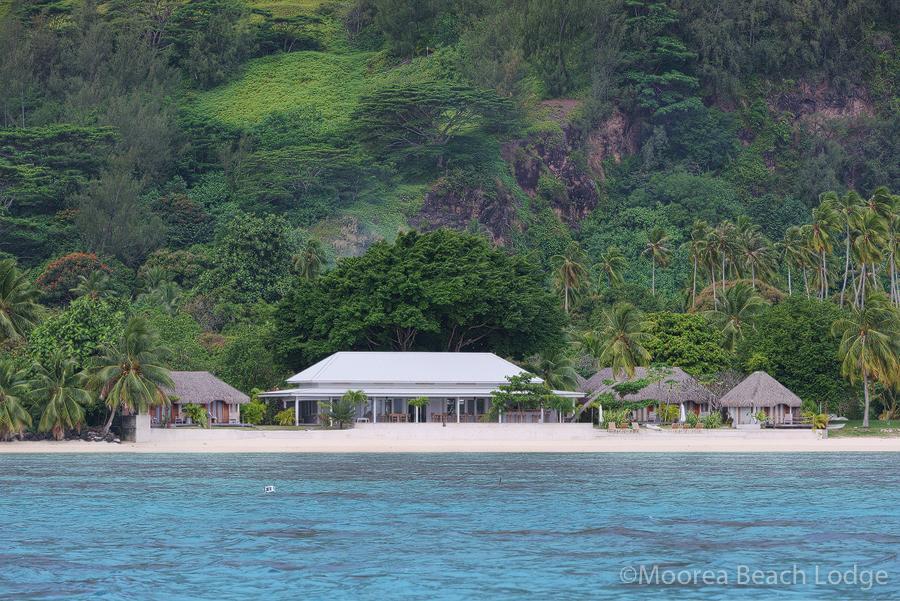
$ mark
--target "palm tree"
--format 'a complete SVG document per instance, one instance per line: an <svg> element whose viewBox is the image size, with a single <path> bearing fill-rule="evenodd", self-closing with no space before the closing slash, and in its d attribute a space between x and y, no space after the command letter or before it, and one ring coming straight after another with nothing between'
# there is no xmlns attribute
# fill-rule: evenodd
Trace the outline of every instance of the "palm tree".
<svg viewBox="0 0 900 601"><path fill-rule="evenodd" d="M853 248L853 254L859 266L859 281L854 306L864 306L866 297L866 275L874 276L875 264L881 262L883 250L887 247L887 224L885 220L871 209L866 209L853 216L851 229L854 233ZM871 266L868 273L867 266ZM873 276L873 283L877 281Z"/></svg>
<svg viewBox="0 0 900 601"><path fill-rule="evenodd" d="M703 259L707 250L710 231L710 227L706 221L698 219L693 222L690 237L690 241L686 243L692 262L692 275L691 308L695 307L696 303L697 277L699 264Z"/></svg>
<svg viewBox="0 0 900 601"><path fill-rule="evenodd" d="M712 248L721 267L721 281L722 293L725 294L725 284L727 279L726 272L726 264L732 263L736 246L736 228L730 221L726 220L718 225L712 232Z"/></svg>
<svg viewBox="0 0 900 601"><path fill-rule="evenodd" d="M91 395L83 386L85 381L84 374L78 371L76 361L65 356L61 350L55 350L45 362L37 363L33 366L33 378L26 383L32 397L45 405L37 428L43 432L52 432L55 439L61 440L67 429L79 429L84 421L84 406L90 403Z"/></svg>
<svg viewBox="0 0 900 601"><path fill-rule="evenodd" d="M604 312L596 340L595 352L600 351L596 356L599 366L611 366L614 380L623 371L629 378L634 376L635 367L647 365L651 358L644 345L651 336L644 329L642 313L629 303L620 302Z"/></svg>
<svg viewBox="0 0 900 601"><path fill-rule="evenodd" d="M828 280L827 255L832 251L832 234L838 222L838 215L826 202L813 210L813 223L809 225L809 238L810 248L819 259L818 272L819 291L818 296L823 301L828 295L829 284Z"/></svg>
<svg viewBox="0 0 900 601"><path fill-rule="evenodd" d="M741 247L741 251L744 259L744 265L750 269L752 288L756 290L756 280L758 276L763 281L771 274L773 265L773 260L771 243L764 237L758 234L751 234L746 237Z"/></svg>
<svg viewBox="0 0 900 601"><path fill-rule="evenodd" d="M578 375L574 367L572 357L561 348L556 347L530 358L526 362L525 369L541 378L552 388L565 390L577 385Z"/></svg>
<svg viewBox="0 0 900 601"><path fill-rule="evenodd" d="M706 317L721 328L724 342L723 347L732 352L737 344L743 337L746 327L752 327L752 323L766 305L766 301L757 295L755 291L742 282L737 282L726 291L718 308L704 312Z"/></svg>
<svg viewBox="0 0 900 601"><path fill-rule="evenodd" d="M554 255L551 259L557 263L555 278L558 290L562 293L564 301L564 310L568 315L570 307L570 301L578 291L582 289L588 276L588 270L583 266L584 254L577 242L571 242L563 255Z"/></svg>
<svg viewBox="0 0 900 601"><path fill-rule="evenodd" d="M40 313L40 306L37 301L40 293L23 273L19 271L14 260L10 259L0 260L0 343L10 340L17 340L23 338L36 323Z"/></svg>
<svg viewBox="0 0 900 601"><path fill-rule="evenodd" d="M887 247L891 302L896 306L900 306L900 283L897 271L897 258L900 253L900 196L892 195L892 208L888 220L888 234Z"/></svg>
<svg viewBox="0 0 900 601"><path fill-rule="evenodd" d="M597 266L605 275L610 289L623 283L621 272L627 265L627 261L618 246L613 245L607 248L606 252L601 254L598 261Z"/></svg>
<svg viewBox="0 0 900 601"><path fill-rule="evenodd" d="M900 380L900 364L897 359L900 354L900 315L897 310L890 306L882 294L877 294L870 297L868 304L853 309L850 315L836 320L832 326L832 334L841 337L839 353L842 363L842 374L853 384L862 379L865 405L863 420L863 427L869 427L870 396L869 387L870 381L878 381L887 386L895 384Z"/></svg>
<svg viewBox="0 0 900 601"><path fill-rule="evenodd" d="M165 389L173 386L168 370L161 365L161 359L168 351L159 344L157 336L144 318L138 316L130 318L120 339L103 350L102 354L94 359L90 374L90 384L109 408L109 416L104 428L104 435L108 433L116 412L122 410L129 413L147 411L151 406L168 405L170 401Z"/></svg>
<svg viewBox="0 0 900 601"><path fill-rule="evenodd" d="M155 288L148 292L140 295L139 300L146 302L161 309L170 316L174 316L177 312L182 298L181 288L174 281L165 281L158 284Z"/></svg>
<svg viewBox="0 0 900 601"><path fill-rule="evenodd" d="M344 401L351 403L355 407L361 406L367 404L368 398L365 393L361 390L347 390L341 398Z"/></svg>
<svg viewBox="0 0 900 601"><path fill-rule="evenodd" d="M111 295L115 292L110 284L110 279L108 274L101 270L94 270L86 276L82 275L78 275L78 284L70 290L76 297L88 296L94 299L103 298Z"/></svg>
<svg viewBox="0 0 900 601"><path fill-rule="evenodd" d="M777 245L788 271L788 289L789 295L792 295L792 267L805 270L805 266L808 255L808 251L803 239L803 232L799 226L791 226L786 231L783 240Z"/></svg>
<svg viewBox="0 0 900 601"><path fill-rule="evenodd" d="M821 203L828 204L838 217L844 233L845 244L844 259L844 271L839 303L843 307L848 279L850 265L851 233L851 222L855 214L864 206L862 198L855 191L851 191L841 197L836 192L828 192L822 195Z"/></svg>
<svg viewBox="0 0 900 601"><path fill-rule="evenodd" d="M670 238L664 228L657 226L648 233L648 240L642 254L650 258L652 263L652 276L651 291L655 297L655 276L657 265L664 267L668 264L670 256L671 250L669 246Z"/></svg>
<svg viewBox="0 0 900 601"><path fill-rule="evenodd" d="M142 277L144 283L143 288L147 291L151 291L157 288L162 284L171 280L170 274L168 272L164 267L157 265L148 268L143 274Z"/></svg>
<svg viewBox="0 0 900 601"><path fill-rule="evenodd" d="M302 279L309 280L315 279L320 273L326 261L325 251L320 241L314 238L310 238L299 253L293 257L293 264Z"/></svg>
<svg viewBox="0 0 900 601"><path fill-rule="evenodd" d="M11 434L23 432L24 428L31 425L32 421L31 416L21 403L27 392L24 372L15 368L11 360L0 360L0 440L7 440Z"/></svg>

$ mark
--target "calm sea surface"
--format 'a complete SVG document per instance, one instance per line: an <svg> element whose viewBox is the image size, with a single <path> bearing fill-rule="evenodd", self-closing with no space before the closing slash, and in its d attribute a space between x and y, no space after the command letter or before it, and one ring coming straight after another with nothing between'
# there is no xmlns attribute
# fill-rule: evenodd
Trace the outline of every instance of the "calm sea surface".
<svg viewBox="0 0 900 601"><path fill-rule="evenodd" d="M900 456L888 454L714 455L641 454L435 455L0 455L0 599L393 599L850 599L900 599ZM883 569L886 582L866 586ZM749 581L755 569L763 572L761 581ZM263 494L266 484L276 486L275 494Z"/></svg>

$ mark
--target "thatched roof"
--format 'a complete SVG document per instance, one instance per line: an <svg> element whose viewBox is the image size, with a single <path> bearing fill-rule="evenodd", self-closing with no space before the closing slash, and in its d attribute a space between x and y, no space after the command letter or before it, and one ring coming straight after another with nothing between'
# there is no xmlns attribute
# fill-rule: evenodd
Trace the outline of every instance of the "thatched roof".
<svg viewBox="0 0 900 601"><path fill-rule="evenodd" d="M767 373L762 371L755 371L723 396L720 400L720 405L728 407L769 407L782 404L792 407L801 407L801 399L787 388Z"/></svg>
<svg viewBox="0 0 900 601"><path fill-rule="evenodd" d="M191 403L204 404L214 401L243 404L249 402L249 397L243 393L217 378L207 371L171 371L170 376L174 384L174 388L167 391L171 396L178 397L177 402L183 404Z"/></svg>
<svg viewBox="0 0 900 601"><path fill-rule="evenodd" d="M666 375L658 382L650 384L637 393L626 395L623 400L629 402L656 400L671 403L678 403L690 401L698 402L708 402L714 400L714 395L690 375L680 368L672 367L670 373ZM581 385L579 389L587 394L589 400L596 398L599 394L612 393L618 398L617 393L605 382L613 380L612 368L604 368L599 371ZM647 368L636 366L634 376L628 380L639 380L648 376Z"/></svg>

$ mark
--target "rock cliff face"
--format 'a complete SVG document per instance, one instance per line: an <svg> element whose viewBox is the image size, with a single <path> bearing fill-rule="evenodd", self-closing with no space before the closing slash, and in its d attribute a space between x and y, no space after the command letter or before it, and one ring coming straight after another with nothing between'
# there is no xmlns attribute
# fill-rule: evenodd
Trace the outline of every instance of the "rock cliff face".
<svg viewBox="0 0 900 601"><path fill-rule="evenodd" d="M617 110L592 131L582 134L566 120L574 106L555 104L549 107L550 117L560 122L560 128L538 133L507 143L502 149L502 155L521 190L531 197L543 195L561 221L574 229L594 210L600 199L598 184L605 179L604 162L610 160L617 162L636 151L636 140L625 115ZM496 244L508 244L512 230L522 230L525 226L519 218L515 196L499 180L487 185L461 183L448 178L440 178L426 195L422 209L410 222L411 227L427 230L443 227L485 230ZM552 194L542 190L542 178L548 178L556 186Z"/></svg>
<svg viewBox="0 0 900 601"><path fill-rule="evenodd" d="M515 198L500 181L495 181L489 186L470 184L464 184L445 178L440 178L425 196L423 208L411 221L410 225L418 230L428 231L444 227L461 230L468 229L479 229L488 234L494 244L505 245L509 242L511 232L515 229L521 230L523 226L517 215Z"/></svg>

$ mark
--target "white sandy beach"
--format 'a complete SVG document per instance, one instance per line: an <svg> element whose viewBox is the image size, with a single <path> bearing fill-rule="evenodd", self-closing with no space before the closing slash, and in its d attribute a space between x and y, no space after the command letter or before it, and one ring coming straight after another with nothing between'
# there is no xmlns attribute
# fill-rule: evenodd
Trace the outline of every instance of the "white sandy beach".
<svg viewBox="0 0 900 601"><path fill-rule="evenodd" d="M714 438L669 436L661 437L623 436L582 440L549 441L545 440L434 440L316 439L284 439L258 438L239 440L216 440L155 441L139 443L117 443L70 441L55 442L51 441L0 443L0 454L35 453L451 453L455 452L504 453L620 453L653 452L677 453L686 452L747 453L768 452L900 452L900 438L834 438L826 440L768 437L758 439L748 438Z"/></svg>

